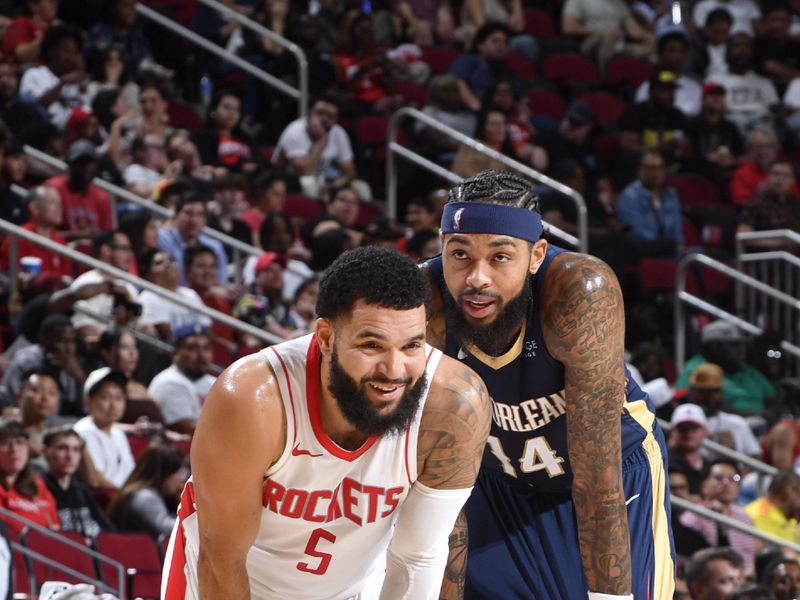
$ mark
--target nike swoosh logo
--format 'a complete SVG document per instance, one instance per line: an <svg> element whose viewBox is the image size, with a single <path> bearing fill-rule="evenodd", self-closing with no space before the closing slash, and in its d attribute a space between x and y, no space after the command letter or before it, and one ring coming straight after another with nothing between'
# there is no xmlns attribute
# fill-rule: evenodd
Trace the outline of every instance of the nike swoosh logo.
<svg viewBox="0 0 800 600"><path fill-rule="evenodd" d="M313 458L318 457L324 456L321 454L314 454L307 450L301 449L299 447L299 443L292 449L292 456L308 456Z"/></svg>
<svg viewBox="0 0 800 600"><path fill-rule="evenodd" d="M631 502L640 497L640 494L637 494L633 496L626 500L626 503L625 501L626 506L630 504Z"/></svg>

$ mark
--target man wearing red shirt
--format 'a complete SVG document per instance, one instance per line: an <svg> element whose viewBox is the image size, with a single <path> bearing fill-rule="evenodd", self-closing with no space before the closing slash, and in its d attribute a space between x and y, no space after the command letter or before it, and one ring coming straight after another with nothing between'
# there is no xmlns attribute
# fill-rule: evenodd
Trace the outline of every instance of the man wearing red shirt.
<svg viewBox="0 0 800 600"><path fill-rule="evenodd" d="M28 198L28 207L30 214L30 219L22 228L39 234L48 238L53 241L66 245L66 241L55 231L62 221L62 213L61 200L57 190L47 184L31 189ZM73 276L73 266L70 259L42 247L25 239L17 238L17 260L27 256L38 257L42 261L41 272L50 272L69 276ZM0 247L0 269L5 270L9 269L10 237L6 237Z"/></svg>
<svg viewBox="0 0 800 600"><path fill-rule="evenodd" d="M58 0L30 0L28 4L31 12L31 17L21 15L12 20L2 40L2 50L5 55L15 59L20 63L27 63L37 61L40 56L40 48L45 31L57 16L58 6Z"/></svg>
<svg viewBox="0 0 800 600"><path fill-rule="evenodd" d="M751 199L764 190L770 168L777 159L780 149L777 139L770 129L757 127L750 132L747 139L748 157L734 173L731 182L731 199L736 206L745 206ZM795 183L792 189L792 194L800 197L800 187Z"/></svg>
<svg viewBox="0 0 800 600"><path fill-rule="evenodd" d="M45 182L57 189L61 197L63 212L63 228L66 239L92 239L101 231L109 231L113 229L111 200L108 194L92 183L97 171L97 154L94 144L86 139L79 139L72 144L67 152L68 174L56 176Z"/></svg>

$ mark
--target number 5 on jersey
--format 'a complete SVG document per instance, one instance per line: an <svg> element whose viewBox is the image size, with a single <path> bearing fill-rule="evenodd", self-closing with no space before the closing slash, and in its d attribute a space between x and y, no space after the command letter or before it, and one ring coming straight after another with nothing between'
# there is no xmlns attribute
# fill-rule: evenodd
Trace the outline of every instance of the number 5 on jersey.
<svg viewBox="0 0 800 600"><path fill-rule="evenodd" d="M523 452L523 456L518 460L520 470L524 473L536 472L545 469L550 479L566 473L561 465L564 461L550 446L547 440L544 436L527 439ZM505 473L516 478L517 474L502 446L500 440L494 436L489 436L487 443L492 453L500 462Z"/></svg>
<svg viewBox="0 0 800 600"><path fill-rule="evenodd" d="M316 575L321 575L326 572L332 559L332 554L319 551L317 547L320 541L324 540L333 544L336 540L336 536L323 528L318 528L313 531L305 548L305 554L320 560L319 564L313 569L307 562L299 562L296 567L299 570Z"/></svg>

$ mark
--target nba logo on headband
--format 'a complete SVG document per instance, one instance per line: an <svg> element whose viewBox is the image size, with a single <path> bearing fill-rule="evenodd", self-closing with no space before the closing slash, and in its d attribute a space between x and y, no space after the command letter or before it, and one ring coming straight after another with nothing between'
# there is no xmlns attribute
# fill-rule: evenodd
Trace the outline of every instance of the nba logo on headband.
<svg viewBox="0 0 800 600"><path fill-rule="evenodd" d="M465 210L466 209L462 207L455 212L453 216L453 228L456 230L460 230L461 226L461 222L462 216Z"/></svg>

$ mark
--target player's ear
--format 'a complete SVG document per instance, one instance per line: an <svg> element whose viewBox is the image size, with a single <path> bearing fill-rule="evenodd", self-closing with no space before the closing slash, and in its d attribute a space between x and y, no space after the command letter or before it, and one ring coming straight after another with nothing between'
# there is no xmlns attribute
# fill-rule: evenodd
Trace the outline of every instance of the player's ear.
<svg viewBox="0 0 800 600"><path fill-rule="evenodd" d="M317 339L322 353L327 356L331 356L334 340L334 328L332 322L326 318L318 318L315 325Z"/></svg>
<svg viewBox="0 0 800 600"><path fill-rule="evenodd" d="M540 267L546 256L548 245L547 240L541 239L534 243L531 252L531 257L529 270L532 275L536 273Z"/></svg>

